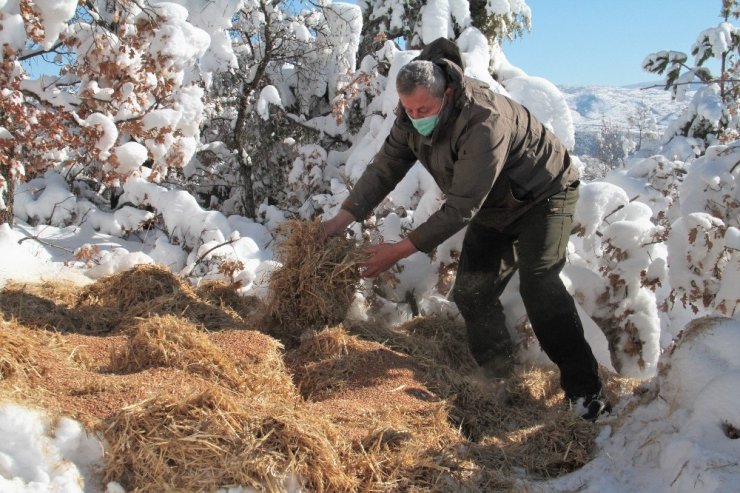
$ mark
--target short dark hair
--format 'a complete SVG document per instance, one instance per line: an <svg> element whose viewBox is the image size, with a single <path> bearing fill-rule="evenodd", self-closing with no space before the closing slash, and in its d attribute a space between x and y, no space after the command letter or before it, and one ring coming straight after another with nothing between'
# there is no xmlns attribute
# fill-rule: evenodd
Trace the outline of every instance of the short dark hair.
<svg viewBox="0 0 740 493"><path fill-rule="evenodd" d="M446 78L444 72L440 66L430 61L422 60L416 60L408 63L401 68L396 78L396 88L398 93L406 95L413 93L417 87L423 87L427 89L432 96L440 98L442 97L446 88Z"/></svg>

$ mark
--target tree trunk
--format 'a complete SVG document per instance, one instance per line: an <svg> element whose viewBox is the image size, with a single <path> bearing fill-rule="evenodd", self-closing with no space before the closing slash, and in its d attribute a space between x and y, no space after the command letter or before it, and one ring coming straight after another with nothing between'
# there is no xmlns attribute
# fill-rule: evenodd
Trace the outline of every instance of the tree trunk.
<svg viewBox="0 0 740 493"><path fill-rule="evenodd" d="M6 177L6 189L2 192L2 198L7 208L0 210L0 225L5 224L10 224L12 227L14 220L14 195L15 181L12 176L9 169L5 166L0 166L0 174L4 177Z"/></svg>
<svg viewBox="0 0 740 493"><path fill-rule="evenodd" d="M254 195L253 172L253 166L247 150L246 132L247 112L249 108L249 99L253 92L259 87L267 67L271 60L273 49L273 41L271 31L271 18L267 8L267 3L263 1L260 7L265 16L264 39L264 57L260 60L252 80L243 85L239 105L237 117L234 127L233 140L237 154L241 179L243 187L242 204L245 216L251 218L255 218L257 213Z"/></svg>
<svg viewBox="0 0 740 493"><path fill-rule="evenodd" d="M249 105L249 97L252 90L247 90L242 93L236 122L233 136L239 167L239 174L243 189L241 201L245 216L251 218L256 218L256 205L254 199L254 190L252 172L252 165L250 157L247 151L247 146L245 130L246 122L246 115Z"/></svg>

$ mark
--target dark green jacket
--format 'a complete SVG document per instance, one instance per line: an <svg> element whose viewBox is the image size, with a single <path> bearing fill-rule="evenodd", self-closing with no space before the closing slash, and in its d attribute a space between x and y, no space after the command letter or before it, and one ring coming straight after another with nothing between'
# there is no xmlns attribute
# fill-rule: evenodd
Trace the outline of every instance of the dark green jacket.
<svg viewBox="0 0 740 493"><path fill-rule="evenodd" d="M571 164L567 151L555 135L544 127L525 107L506 97L492 92L485 83L463 76L462 61L458 48L450 41L441 37L425 48L417 59L433 61L445 70L449 86L454 89L453 104L446 104L437 127L431 136L425 137L416 131L400 104L396 112L396 120L383 146L341 206L359 220L366 218L372 211L395 187L417 160L429 171L447 198L441 208L409 234L409 238L420 251L429 252L473 220L500 230L517 219L536 203L562 190L578 178L577 171Z"/></svg>

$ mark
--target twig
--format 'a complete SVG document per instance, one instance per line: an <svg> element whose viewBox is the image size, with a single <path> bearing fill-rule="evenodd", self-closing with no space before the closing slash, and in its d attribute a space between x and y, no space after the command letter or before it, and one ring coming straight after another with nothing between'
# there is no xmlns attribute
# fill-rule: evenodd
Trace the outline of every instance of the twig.
<svg viewBox="0 0 740 493"><path fill-rule="evenodd" d="M623 204L621 205L620 205L611 212L604 217L603 220L605 223L607 218L608 218L619 211L626 206ZM636 195L636 196L629 200L628 204L633 202L639 198L639 195Z"/></svg>
<svg viewBox="0 0 740 493"><path fill-rule="evenodd" d="M217 245L209 249L204 253L196 260L188 273L185 277L187 277L191 275L195 269L205 258L209 254L220 247L232 244L238 240L237 238L233 238Z"/></svg>
<svg viewBox="0 0 740 493"><path fill-rule="evenodd" d="M37 236L28 236L18 240L18 245L25 241L31 239L37 241L43 245L59 249L68 253L74 256L74 251L65 247L59 246L48 242L41 239Z"/></svg>
<svg viewBox="0 0 740 493"><path fill-rule="evenodd" d="M711 80L704 81L678 82L670 84L672 86L687 85L698 84L702 84L707 85L720 82L720 79L709 79ZM656 88L666 88L666 84L656 84L651 86L641 87L640 90L644 90ZM725 79L724 82L740 82L740 79Z"/></svg>
<svg viewBox="0 0 740 493"><path fill-rule="evenodd" d="M686 460L683 464L679 471L677 475L671 483L671 486L673 486L676 482L689 462L689 460Z"/></svg>

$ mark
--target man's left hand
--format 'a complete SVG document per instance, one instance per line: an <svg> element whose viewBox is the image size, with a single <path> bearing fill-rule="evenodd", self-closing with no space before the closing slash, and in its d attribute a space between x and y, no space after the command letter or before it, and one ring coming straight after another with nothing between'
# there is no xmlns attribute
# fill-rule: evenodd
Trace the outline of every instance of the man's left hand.
<svg viewBox="0 0 740 493"><path fill-rule="evenodd" d="M410 240L406 239L397 243L383 243L367 247L364 251L370 256L367 261L360 263L361 273L363 277L374 277L388 269L400 260L416 252L416 248Z"/></svg>

